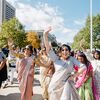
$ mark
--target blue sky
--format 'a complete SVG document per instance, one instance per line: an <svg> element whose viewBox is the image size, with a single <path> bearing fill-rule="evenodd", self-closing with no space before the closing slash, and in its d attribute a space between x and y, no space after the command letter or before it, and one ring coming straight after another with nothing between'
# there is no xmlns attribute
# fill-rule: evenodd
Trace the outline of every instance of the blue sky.
<svg viewBox="0 0 100 100"><path fill-rule="evenodd" d="M39 29L43 29L43 30L50 26L52 27L52 31L51 34L54 34L59 42L65 43L69 42L73 42L73 38L79 30L83 27L84 27L86 19L89 14L89 8L90 10L89 4L90 0L6 0L10 3L16 8L16 15L17 17L25 27L27 29L35 30ZM93 0L93 15L100 14L100 0Z"/></svg>

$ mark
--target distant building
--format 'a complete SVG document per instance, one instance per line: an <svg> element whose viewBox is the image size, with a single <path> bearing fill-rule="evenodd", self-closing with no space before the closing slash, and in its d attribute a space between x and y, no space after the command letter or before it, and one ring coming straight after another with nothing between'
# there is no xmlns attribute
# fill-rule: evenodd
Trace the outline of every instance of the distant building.
<svg viewBox="0 0 100 100"><path fill-rule="evenodd" d="M1 26L4 20L9 20L11 18L15 17L15 8L5 0L0 0L0 24Z"/></svg>

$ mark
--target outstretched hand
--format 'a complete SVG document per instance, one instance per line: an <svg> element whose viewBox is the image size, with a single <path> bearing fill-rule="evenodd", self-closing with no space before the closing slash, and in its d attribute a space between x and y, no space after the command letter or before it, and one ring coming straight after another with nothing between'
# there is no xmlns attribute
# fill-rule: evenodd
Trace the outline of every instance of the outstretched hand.
<svg viewBox="0 0 100 100"><path fill-rule="evenodd" d="M44 34L50 34L48 33L52 30L51 26L47 28L44 32Z"/></svg>

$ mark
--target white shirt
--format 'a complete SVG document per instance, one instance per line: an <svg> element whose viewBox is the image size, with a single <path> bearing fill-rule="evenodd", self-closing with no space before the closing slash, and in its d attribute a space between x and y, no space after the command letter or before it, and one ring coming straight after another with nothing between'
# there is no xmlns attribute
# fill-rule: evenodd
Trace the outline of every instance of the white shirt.
<svg viewBox="0 0 100 100"><path fill-rule="evenodd" d="M94 71L98 70L100 73L100 60L94 60L91 62L93 67L93 71Z"/></svg>

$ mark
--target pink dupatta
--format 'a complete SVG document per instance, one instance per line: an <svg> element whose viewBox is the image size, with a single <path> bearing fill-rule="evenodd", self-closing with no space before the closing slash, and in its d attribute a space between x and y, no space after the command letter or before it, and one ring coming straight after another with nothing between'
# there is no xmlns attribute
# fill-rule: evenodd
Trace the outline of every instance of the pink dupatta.
<svg viewBox="0 0 100 100"><path fill-rule="evenodd" d="M20 92L23 93L25 92L27 82L27 78L29 73L29 71L31 67L33 60L30 56L29 58L24 58L20 63L20 70L18 74L19 88Z"/></svg>
<svg viewBox="0 0 100 100"><path fill-rule="evenodd" d="M79 89L80 85L81 87L84 82L86 78L86 74L87 75L91 73L93 69L91 63L88 68L89 69L84 70L84 72L80 75L77 77L77 80L75 86L77 89L78 87ZM77 65L75 69L79 70L76 68L78 68Z"/></svg>

